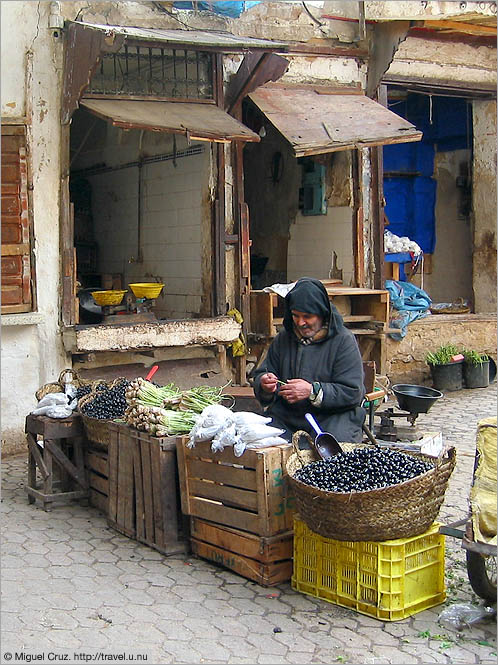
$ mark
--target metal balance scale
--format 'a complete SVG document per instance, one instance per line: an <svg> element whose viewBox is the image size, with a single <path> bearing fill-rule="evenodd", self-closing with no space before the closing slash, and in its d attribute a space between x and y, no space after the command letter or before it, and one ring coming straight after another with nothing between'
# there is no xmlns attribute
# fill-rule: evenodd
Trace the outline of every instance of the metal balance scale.
<svg viewBox="0 0 498 665"><path fill-rule="evenodd" d="M388 408L382 411L376 411L375 416L380 418L380 424L374 425L374 433L380 444L396 444L401 448L419 450L421 442L429 436L432 440L438 436L442 439L441 433L433 432L424 432L415 424L419 415L428 412L435 402L444 395L439 391L421 386L408 384L398 384L391 387L397 400L400 411L393 408ZM401 425L397 423L401 419L408 421L409 425Z"/></svg>
<svg viewBox="0 0 498 665"><path fill-rule="evenodd" d="M95 303L101 307L104 324L124 324L148 322L157 322L157 318L152 310L155 305L155 299L159 296L165 284L157 283L135 283L129 285L135 297L135 299L125 290L94 291L92 294Z"/></svg>

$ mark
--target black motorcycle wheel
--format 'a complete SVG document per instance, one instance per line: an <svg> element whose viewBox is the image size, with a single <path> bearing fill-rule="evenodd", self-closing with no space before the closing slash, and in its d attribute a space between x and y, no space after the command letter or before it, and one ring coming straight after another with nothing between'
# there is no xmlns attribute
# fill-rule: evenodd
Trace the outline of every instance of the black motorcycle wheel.
<svg viewBox="0 0 498 665"><path fill-rule="evenodd" d="M468 550L466 551L467 571L470 584L474 592L481 598L488 601L496 602L497 598L497 561L496 556L484 556L476 552Z"/></svg>

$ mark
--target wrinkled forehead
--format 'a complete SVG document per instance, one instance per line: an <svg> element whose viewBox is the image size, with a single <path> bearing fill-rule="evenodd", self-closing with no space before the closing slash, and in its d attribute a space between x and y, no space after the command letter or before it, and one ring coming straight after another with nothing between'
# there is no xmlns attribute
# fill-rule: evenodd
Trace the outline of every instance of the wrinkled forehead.
<svg viewBox="0 0 498 665"><path fill-rule="evenodd" d="M320 314L308 312L302 312L293 308L291 310L291 315L295 317L301 317L299 316L306 317L312 317L323 318Z"/></svg>

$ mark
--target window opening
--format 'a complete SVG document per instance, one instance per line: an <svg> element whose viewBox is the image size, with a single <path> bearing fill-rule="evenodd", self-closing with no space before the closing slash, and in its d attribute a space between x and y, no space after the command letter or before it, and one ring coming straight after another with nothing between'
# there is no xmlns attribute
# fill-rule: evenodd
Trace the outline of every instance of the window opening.
<svg viewBox="0 0 498 665"><path fill-rule="evenodd" d="M214 96L212 75L213 65L213 54L201 51L169 49L150 46L139 46L126 43L118 53L103 53L97 69L91 80L86 94L98 95L102 94L148 96L158 96L170 98L213 100Z"/></svg>

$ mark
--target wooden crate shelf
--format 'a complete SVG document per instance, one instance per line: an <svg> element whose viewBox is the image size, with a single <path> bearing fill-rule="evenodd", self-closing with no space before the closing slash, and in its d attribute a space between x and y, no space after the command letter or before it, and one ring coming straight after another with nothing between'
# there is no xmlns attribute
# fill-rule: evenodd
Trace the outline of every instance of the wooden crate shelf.
<svg viewBox="0 0 498 665"><path fill-rule="evenodd" d="M217 453L211 453L211 441L196 444L194 448L186 447L186 437L177 441L178 465L181 493L182 510L185 514L261 536L268 537L292 529L293 500L287 496L285 464L293 449L290 444L255 450L246 450L241 457L236 457L230 448Z"/></svg>
<svg viewBox="0 0 498 665"><path fill-rule="evenodd" d="M227 568L240 575L256 582L262 586L271 586L288 581L292 577L293 535L292 529L271 537L262 537L218 524L192 517L190 528L192 553L200 557Z"/></svg>
<svg viewBox="0 0 498 665"><path fill-rule="evenodd" d="M363 360L375 360L378 372L384 374L386 365L385 336L389 331L389 294L388 290L348 287L336 285L324 284L330 300L336 307L343 318L345 324L353 333L357 339ZM276 294L254 289L250 295L251 309L250 342L255 354L257 363L262 358L272 339L282 324L281 310L283 299Z"/></svg>

